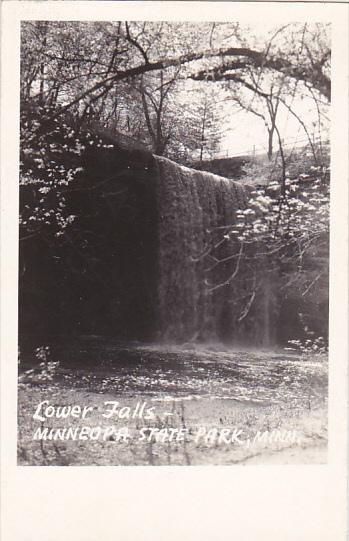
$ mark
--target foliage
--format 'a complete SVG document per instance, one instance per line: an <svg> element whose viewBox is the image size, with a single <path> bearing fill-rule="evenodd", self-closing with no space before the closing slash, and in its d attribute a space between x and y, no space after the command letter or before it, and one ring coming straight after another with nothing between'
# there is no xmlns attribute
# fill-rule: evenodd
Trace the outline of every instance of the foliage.
<svg viewBox="0 0 349 541"><path fill-rule="evenodd" d="M56 242L63 234L69 230L77 217L69 210L68 198L69 194L84 187L84 179L83 156L87 148L109 149L110 145L88 130L77 134L70 117L50 121L50 115L54 109L39 105L31 106L25 103L21 110L20 180L21 193L20 198L20 241L35 236L42 236L48 242L52 241ZM49 123L49 129L44 133L40 133L39 129L45 122Z"/></svg>
<svg viewBox="0 0 349 541"><path fill-rule="evenodd" d="M51 356L49 346L40 346L35 349L34 355L36 359L36 362L39 362L38 366L24 371L19 377L19 388L24 387L29 384L35 384L37 385L45 383L49 383L53 381L58 369L60 364L59 361L54 361L50 360Z"/></svg>
<svg viewBox="0 0 349 541"><path fill-rule="evenodd" d="M324 234L328 234L329 222L329 203L328 180L329 171L320 167L312 167L310 174L301 174L293 179L286 177L286 190L284 196L280 195L280 184L276 181L272 181L264 188L257 188L253 190L247 208L238 212L236 227L229 233L235 235L240 242L249 243L259 242L265 244L269 254L282 251L287 246L292 246L296 251L297 255L301 255L305 243L309 245Z"/></svg>
<svg viewBox="0 0 349 541"><path fill-rule="evenodd" d="M39 118L39 129L46 131L50 128L47 119L54 120L69 112L78 128L96 123L101 127L126 134L143 143L157 153L180 159L194 148L201 150L202 130L197 128L205 122L205 103L214 93L217 104L222 86L230 95L230 99L249 111L266 119L258 104L258 100L276 108L279 102L291 109L295 95L312 95L319 106L321 96L330 97L329 68L330 51L327 25L296 24L273 28L258 38L251 28L232 23L70 22L27 21L22 24L21 73L21 102L45 107L43 118ZM211 114L212 132L217 131L220 121ZM193 100L192 83L199 80L195 92L197 99ZM267 128L275 133L275 118L272 114L272 125ZM292 101L285 103L285 95L292 95ZM252 94L250 100L245 93Z"/></svg>
<svg viewBox="0 0 349 541"><path fill-rule="evenodd" d="M268 271L278 281L281 295L285 299L289 298L294 300L296 304L298 326L303 328L304 336L315 332L308 327L314 324L314 314L302 314L307 310L314 311L320 303L325 303L327 298L329 221L330 198L329 193L329 167L304 164L300 167L299 155L290 160L283 192L278 181L273 180L251 188L250 197L247 207L237 211L236 223L225 235L226 240L240 245L239 258L246 261L255 274L254 289ZM326 328L321 329L321 321L316 332L325 332ZM326 313L322 317L326 320Z"/></svg>
<svg viewBox="0 0 349 541"><path fill-rule="evenodd" d="M287 350L299 351L306 355L320 354L324 354L328 352L328 348L326 344L327 341L321 336L314 339L309 338L304 341L298 340L300 339L295 340L291 340L288 342L289 346L283 349Z"/></svg>

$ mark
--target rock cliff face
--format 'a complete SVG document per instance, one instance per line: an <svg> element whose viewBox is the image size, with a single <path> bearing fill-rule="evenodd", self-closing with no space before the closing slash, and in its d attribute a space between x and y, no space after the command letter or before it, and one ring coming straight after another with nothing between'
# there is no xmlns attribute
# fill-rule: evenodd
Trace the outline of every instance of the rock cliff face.
<svg viewBox="0 0 349 541"><path fill-rule="evenodd" d="M195 340L268 345L275 340L275 321L277 305L274 293L275 286L268 272L247 314L243 311L249 301L252 276L251 269L239 260L239 247L225 236L235 219L236 209L245 207L248 197L248 189L240 183L208 173L190 169L141 151L125 151L113 144L102 148L88 148L81 160L83 173L80 179L65 195L69 212L77 217L62 236L57 238L49 234L40 234L23 241L20 246L19 317L20 331L25 333L56 334L76 333L109 334L119 338L176 342ZM29 185L21 187L21 205L33 205L35 188Z"/></svg>

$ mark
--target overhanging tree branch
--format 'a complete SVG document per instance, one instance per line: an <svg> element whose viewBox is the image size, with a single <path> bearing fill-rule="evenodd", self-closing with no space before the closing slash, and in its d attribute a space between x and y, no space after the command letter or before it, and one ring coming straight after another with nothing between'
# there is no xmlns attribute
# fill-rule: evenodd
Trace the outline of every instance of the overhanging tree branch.
<svg viewBox="0 0 349 541"><path fill-rule="evenodd" d="M88 88L58 110L42 123L44 125L58 117L74 105L103 87L153 71L164 70L170 67L183 65L204 59L221 59L222 63L218 66L200 70L196 73L189 74L188 77L195 80L210 80L214 81L225 80L234 80L246 85L250 84L242 79L240 71L249 68L267 68L283 73L289 77L304 81L312 86L330 100L330 80L322 71L325 55L318 64L314 62L310 68L299 65L294 65L288 60L284 58L266 58L264 53L244 47L235 47L213 51L204 51L196 53L190 53L177 57L151 62L147 61L137 66L123 70L119 70ZM231 57L237 57L229 62L223 63L223 59ZM240 69L238 74L230 73Z"/></svg>
<svg viewBox="0 0 349 541"><path fill-rule="evenodd" d="M230 73L238 69L243 69L247 67L270 69L281 73L291 78L302 81L309 84L330 101L331 93L331 82L329 77L323 73L322 69L325 62L322 57L320 61L309 66L299 65L293 65L290 61L285 58L265 58L262 53L247 50L250 54L246 53L246 49L238 49L239 53L232 50L221 53L221 56L233 56L234 54L247 57L248 61L233 61L217 66L208 69L204 69L189 76L195 80L214 81L237 80L242 76L241 72L237 75ZM330 53L329 52L326 61Z"/></svg>

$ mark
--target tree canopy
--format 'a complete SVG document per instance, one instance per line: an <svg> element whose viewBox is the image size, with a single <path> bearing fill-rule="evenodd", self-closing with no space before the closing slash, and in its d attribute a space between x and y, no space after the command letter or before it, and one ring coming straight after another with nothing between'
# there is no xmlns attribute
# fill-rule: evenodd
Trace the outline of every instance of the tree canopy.
<svg viewBox="0 0 349 541"><path fill-rule="evenodd" d="M207 99L206 95L215 92L216 102L227 100L251 112L257 112L255 107L246 105L246 91L255 104L257 99L266 100L269 108L275 98L286 107L293 107L285 96L310 94L320 103L330 101L330 47L328 26L319 24L291 24L277 27L259 36L252 30L237 23L107 22L60 22L34 21L22 23L21 97L23 109L32 103L45 107L47 111L36 130L37 137L49 130L54 119L68 114L78 129L92 121L146 143L154 152L174 157L187 149L200 151L202 144L202 105Z"/></svg>

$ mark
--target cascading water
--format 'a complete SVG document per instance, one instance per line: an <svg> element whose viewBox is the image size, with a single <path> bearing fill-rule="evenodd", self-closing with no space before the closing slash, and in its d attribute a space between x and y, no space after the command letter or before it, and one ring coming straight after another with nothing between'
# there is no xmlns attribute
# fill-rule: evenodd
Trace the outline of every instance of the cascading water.
<svg viewBox="0 0 349 541"><path fill-rule="evenodd" d="M158 320L159 324L158 337L164 341L223 341L240 344L269 346L275 342L275 316L277 312L274 278L267 266L257 289L252 284L255 279L254 270L242 256L240 250L253 248L244 247L230 238L229 231L235 227L237 210L246 208L250 195L251 188L247 185L209 173L186 168L161 157L155 157L155 171L158 214Z"/></svg>
<svg viewBox="0 0 349 541"><path fill-rule="evenodd" d="M238 290L232 276L238 264L237 246L229 244L225 235L236 220L236 211L246 206L249 196L249 189L241 184L210 173L193 170L174 163L164 158L156 157L157 173L157 197L159 217L159 309L160 335L163 340L203 340L232 339L233 302Z"/></svg>

